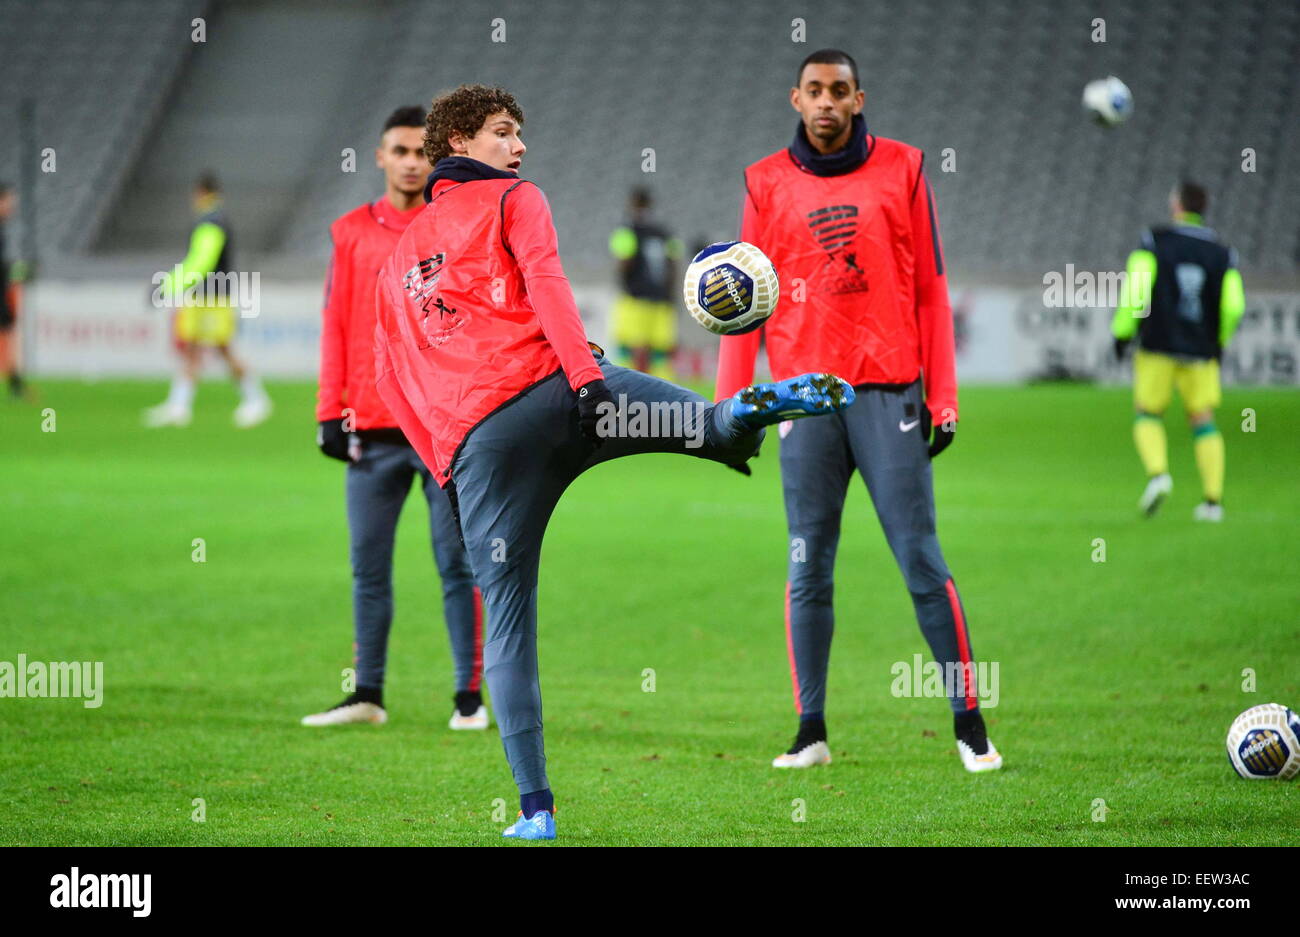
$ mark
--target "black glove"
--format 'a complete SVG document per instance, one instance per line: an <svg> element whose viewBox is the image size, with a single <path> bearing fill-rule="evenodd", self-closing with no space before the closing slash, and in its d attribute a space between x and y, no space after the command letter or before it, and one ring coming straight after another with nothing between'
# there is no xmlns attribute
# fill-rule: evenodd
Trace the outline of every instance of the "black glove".
<svg viewBox="0 0 1300 937"><path fill-rule="evenodd" d="M955 421L946 421L933 429L933 439L929 446L928 453L929 457L933 459L951 444L955 437ZM923 438L929 439L932 427L932 419L928 406L922 405L922 422Z"/></svg>
<svg viewBox="0 0 1300 937"><path fill-rule="evenodd" d="M604 440L598 433L598 424L602 417L609 413L615 405L613 396L602 379L596 379L582 386L577 392L578 402L579 425L583 436L599 447ZM607 403L611 406L602 410L599 405Z"/></svg>
<svg viewBox="0 0 1300 937"><path fill-rule="evenodd" d="M324 455L346 462L350 462L348 451L349 446L348 436L343 429L343 418L320 421L316 439L317 445Z"/></svg>
<svg viewBox="0 0 1300 937"><path fill-rule="evenodd" d="M1126 351L1131 339L1115 338L1113 344L1113 350L1116 361L1121 361L1125 358Z"/></svg>

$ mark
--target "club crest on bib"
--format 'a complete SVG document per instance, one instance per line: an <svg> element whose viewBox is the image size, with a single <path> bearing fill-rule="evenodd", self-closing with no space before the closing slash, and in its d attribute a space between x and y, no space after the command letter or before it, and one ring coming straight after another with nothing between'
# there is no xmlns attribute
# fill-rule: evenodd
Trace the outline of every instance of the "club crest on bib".
<svg viewBox="0 0 1300 937"><path fill-rule="evenodd" d="M809 228L821 247L828 253L827 261L822 271L822 283L827 292L837 294L864 292L869 289L865 272L858 264L853 244L858 232L858 220L859 208L855 205L833 205L813 210L807 214Z"/></svg>
<svg viewBox="0 0 1300 937"><path fill-rule="evenodd" d="M403 288L411 299L418 304L423 313L420 325L425 340L420 346L421 350L436 347L449 339L451 334L462 326L465 321L456 308L449 306L441 296L435 296L436 285L444 269L445 253L440 253L421 260L406 273L403 279ZM431 315L435 310L438 316Z"/></svg>

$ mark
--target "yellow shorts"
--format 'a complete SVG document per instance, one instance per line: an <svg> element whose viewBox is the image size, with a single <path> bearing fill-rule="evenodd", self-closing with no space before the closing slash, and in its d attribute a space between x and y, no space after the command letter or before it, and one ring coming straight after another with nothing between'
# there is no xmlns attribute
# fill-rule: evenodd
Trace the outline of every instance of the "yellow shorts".
<svg viewBox="0 0 1300 937"><path fill-rule="evenodd" d="M1221 402L1219 363L1213 359L1183 361L1168 355L1138 349L1134 355L1134 402L1138 410L1154 414L1163 414L1171 400L1173 389L1176 385L1187 413L1197 413L1216 408Z"/></svg>
<svg viewBox="0 0 1300 937"><path fill-rule="evenodd" d="M613 334L616 345L633 348L648 348L654 351L670 352L676 345L676 310L672 303L648 300L623 294L616 299L613 309Z"/></svg>
<svg viewBox="0 0 1300 937"><path fill-rule="evenodd" d="M226 305L190 305L176 309L174 323L175 335L177 342L190 343L210 347L221 347L229 344L234 337L236 313L233 307Z"/></svg>

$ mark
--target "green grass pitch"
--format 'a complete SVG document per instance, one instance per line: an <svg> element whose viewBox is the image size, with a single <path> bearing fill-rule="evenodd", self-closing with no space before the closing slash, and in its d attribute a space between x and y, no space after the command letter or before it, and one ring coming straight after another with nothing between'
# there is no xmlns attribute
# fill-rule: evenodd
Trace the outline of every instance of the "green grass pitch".
<svg viewBox="0 0 1300 937"><path fill-rule="evenodd" d="M665 455L626 460L590 472L569 491L549 527L540 583L540 652L550 770L562 844L1300 844L1300 783L1244 782L1229 769L1223 737L1237 712L1269 700L1300 706L1300 618L1294 542L1300 395L1278 390L1231 389L1219 414L1228 452L1227 520L1220 527L1192 522L1199 487L1182 416L1168 417L1175 492L1154 521L1135 516L1142 475L1131 445L1128 391L1074 386L965 389L959 441L936 462L940 538L965 600L976 657L999 664L999 706L986 712L1005 770L975 777L960 769L944 700L891 696L891 665L926 649L861 482L851 488L839 557L828 719L835 764L823 769L779 773L768 766L795 730L782 618L786 550L775 433L748 480L711 463ZM232 389L205 383L189 430L142 430L138 411L161 398L160 382L44 382L37 403L0 405L0 660L103 661L105 690L98 710L71 699L0 699L0 844L496 844L517 803L496 733L450 733L450 661L421 502L413 493L399 531L385 727L304 728L298 718L336 702L352 650L342 467L315 452L310 384L272 383L276 417L250 432L231 429ZM206 563L192 562L194 538L205 540ZM1256 431L1242 431L1242 409L1255 410ZM55 432L42 432L43 408L53 408ZM1243 692L1245 669L1254 671L1258 691Z"/></svg>

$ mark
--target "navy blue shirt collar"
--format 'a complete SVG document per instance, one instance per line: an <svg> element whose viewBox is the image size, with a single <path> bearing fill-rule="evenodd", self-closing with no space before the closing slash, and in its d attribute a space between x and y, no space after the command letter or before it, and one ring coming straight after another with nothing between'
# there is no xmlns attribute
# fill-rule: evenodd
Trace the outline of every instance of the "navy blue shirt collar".
<svg viewBox="0 0 1300 937"><path fill-rule="evenodd" d="M843 148L828 154L819 153L809 141L802 120L798 125L794 139L789 149L790 154L800 166L818 176L832 176L845 174L858 168L867 160L869 153L867 124L862 114L856 114L852 118L849 140Z"/></svg>
<svg viewBox="0 0 1300 937"><path fill-rule="evenodd" d="M426 203L430 200L433 186L439 179L448 179L453 181L462 182L485 179L519 179L518 173L514 172L498 170L480 161L461 156L448 156L438 161L428 179L423 193Z"/></svg>

